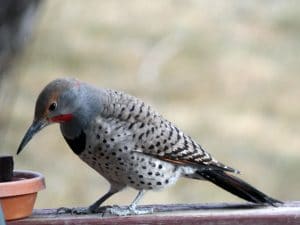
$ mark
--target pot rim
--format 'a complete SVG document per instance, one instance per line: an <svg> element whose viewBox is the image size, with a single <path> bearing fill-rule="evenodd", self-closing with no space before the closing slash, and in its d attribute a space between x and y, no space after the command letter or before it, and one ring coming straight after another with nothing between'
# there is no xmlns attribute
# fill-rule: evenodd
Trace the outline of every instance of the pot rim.
<svg viewBox="0 0 300 225"><path fill-rule="evenodd" d="M28 194L37 192L43 189L45 189L45 181L44 176L40 173L32 171L26 170L14 170L13 174L13 178L18 178L21 180L6 182L1 182L0 185L0 198L6 197L13 196Z"/></svg>

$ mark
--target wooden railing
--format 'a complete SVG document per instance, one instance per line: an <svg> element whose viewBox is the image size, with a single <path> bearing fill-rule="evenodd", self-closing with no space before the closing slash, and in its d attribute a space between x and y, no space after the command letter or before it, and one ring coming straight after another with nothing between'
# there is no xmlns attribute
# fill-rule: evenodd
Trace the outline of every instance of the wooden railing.
<svg viewBox="0 0 300 225"><path fill-rule="evenodd" d="M126 216L116 216L105 214L73 215L71 214L57 214L57 209L35 209L32 216L25 219L6 222L9 225L41 225L50 224L54 225L73 224L92 224L98 225L105 224L131 224L135 225L140 224L147 225L145 224L176 225L186 225L190 224L209 225L266 225L300 225L300 202L289 202L279 207L256 206L249 204L232 204L228 203L212 204L191 204L169 205L154 205L140 206L139 208L144 209L152 207L154 211L154 214Z"/></svg>

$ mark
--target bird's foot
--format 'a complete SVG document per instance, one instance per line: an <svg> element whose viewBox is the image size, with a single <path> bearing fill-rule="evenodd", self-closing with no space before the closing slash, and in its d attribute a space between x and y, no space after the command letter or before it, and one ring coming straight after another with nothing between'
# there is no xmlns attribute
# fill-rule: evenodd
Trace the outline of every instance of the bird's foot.
<svg viewBox="0 0 300 225"><path fill-rule="evenodd" d="M102 216L107 216L111 215L115 216L119 216L140 215L149 214L153 213L153 209L152 208L138 209L137 208L133 206L121 207L117 205L112 205L114 206L103 206L95 209L91 207L85 208L72 208L62 207L57 209L56 214L66 214L77 215L98 214L102 214Z"/></svg>
<svg viewBox="0 0 300 225"><path fill-rule="evenodd" d="M56 214L65 214L78 215L95 214L101 214L103 215L108 212L109 209L115 207L119 207L117 206L102 206L104 207L92 208L94 207L82 208L72 208L62 207L57 209Z"/></svg>
<svg viewBox="0 0 300 225"><path fill-rule="evenodd" d="M121 216L138 215L150 214L153 213L153 209L152 208L144 209L137 209L136 207L130 206L126 207L114 206L106 209L106 213L108 213L112 215Z"/></svg>
<svg viewBox="0 0 300 225"><path fill-rule="evenodd" d="M61 207L57 209L56 214L65 214L78 215L82 215L91 213L88 208L73 208Z"/></svg>
<svg viewBox="0 0 300 225"><path fill-rule="evenodd" d="M88 207L88 209L87 209L90 213L95 214L101 214L105 215L103 214L108 213L111 208L118 207L117 205L112 205L114 206L107 205L109 206L102 206L97 208L91 207L93 206Z"/></svg>

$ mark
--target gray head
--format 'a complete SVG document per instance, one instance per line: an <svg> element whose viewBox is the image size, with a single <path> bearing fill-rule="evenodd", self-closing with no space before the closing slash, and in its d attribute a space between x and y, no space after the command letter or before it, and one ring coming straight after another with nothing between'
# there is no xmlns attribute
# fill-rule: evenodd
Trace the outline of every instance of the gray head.
<svg viewBox="0 0 300 225"><path fill-rule="evenodd" d="M32 124L27 131L18 149L17 154L19 154L25 146L37 132L48 125L55 123L60 123L62 130L66 132L69 136L76 135L87 122L93 112L87 104L92 101L100 101L91 95L88 89L92 89L92 87L76 79L70 78L63 78L61 79L57 79L49 83L41 92L36 102L34 119ZM93 102L93 105L100 107L101 104Z"/></svg>

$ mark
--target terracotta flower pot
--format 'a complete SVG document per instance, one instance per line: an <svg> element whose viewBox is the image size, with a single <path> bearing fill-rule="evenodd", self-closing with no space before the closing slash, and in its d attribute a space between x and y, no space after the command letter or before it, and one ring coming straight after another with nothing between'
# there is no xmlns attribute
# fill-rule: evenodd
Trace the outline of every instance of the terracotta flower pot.
<svg viewBox="0 0 300 225"><path fill-rule="evenodd" d="M37 192L45 188L45 183L43 175L39 173L30 171L17 170L14 171L12 181L6 182L0 182L0 201L4 215L5 219L8 220L23 218L31 215L36 198Z"/></svg>

